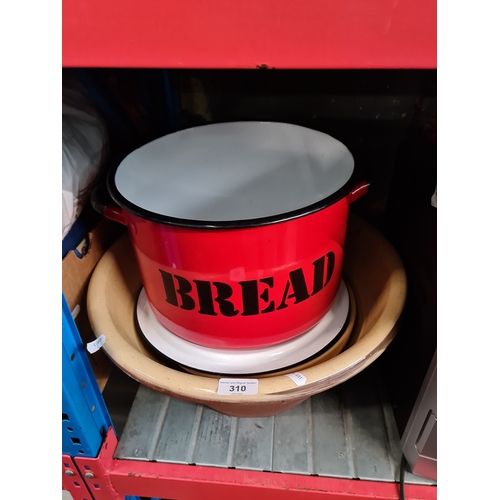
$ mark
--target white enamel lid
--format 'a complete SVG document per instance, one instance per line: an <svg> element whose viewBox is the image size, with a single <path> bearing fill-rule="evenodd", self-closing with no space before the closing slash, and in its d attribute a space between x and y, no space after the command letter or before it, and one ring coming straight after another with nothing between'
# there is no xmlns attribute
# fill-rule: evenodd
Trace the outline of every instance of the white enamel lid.
<svg viewBox="0 0 500 500"><path fill-rule="evenodd" d="M111 195L119 205L137 215L163 222L214 222L253 221L272 222L284 215L283 219L303 215L296 212L319 210L317 205L328 201L325 206L336 201L335 197L349 181L354 169L354 158L343 144L327 134L296 125L270 122L234 122L206 125L180 131L157 139L135 150L124 159L110 177L108 184Z"/></svg>

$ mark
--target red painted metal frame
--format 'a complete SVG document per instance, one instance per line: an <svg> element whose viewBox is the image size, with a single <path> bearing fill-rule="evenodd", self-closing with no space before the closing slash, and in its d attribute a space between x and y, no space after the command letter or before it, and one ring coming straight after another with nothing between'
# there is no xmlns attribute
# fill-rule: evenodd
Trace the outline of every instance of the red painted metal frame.
<svg viewBox="0 0 500 500"><path fill-rule="evenodd" d="M266 0L184 0L63 0L63 43L62 66L69 67L204 68L259 68L302 69L437 68L437 0L295 0L270 2ZM63 456L63 488L69 491L75 500L85 500L89 490L95 500L121 500L127 495L189 499L212 498L218 499L301 500L324 497L336 500L399 499L398 484L284 474L112 459L118 441L110 429L97 458L74 457L75 476L65 476L65 463L73 466L72 458ZM407 500L436 500L436 487L407 485L405 491ZM79 477L88 487L85 491L76 487L74 477Z"/></svg>
<svg viewBox="0 0 500 500"><path fill-rule="evenodd" d="M282 0L278 1L256 0L63 0L62 21L62 62L65 67L221 68L300 68L309 69L330 68L437 68L437 0Z"/></svg>
<svg viewBox="0 0 500 500"><path fill-rule="evenodd" d="M69 455L62 455L62 489L68 491L74 500L94 500L87 487L86 483L73 460Z"/></svg>
<svg viewBox="0 0 500 500"><path fill-rule="evenodd" d="M87 486L97 500L122 500L125 495L193 500L202 498L224 500L249 500L257 498L261 500L309 500L326 497L335 500L364 500L368 499L399 500L399 484L391 483L339 479L311 476L247 471L231 469L124 460L117 460L112 458L118 442L114 432L110 429L97 458L74 457L81 473L91 474L93 478L85 478ZM405 485L405 495L408 500L437 500L437 488L432 486Z"/></svg>

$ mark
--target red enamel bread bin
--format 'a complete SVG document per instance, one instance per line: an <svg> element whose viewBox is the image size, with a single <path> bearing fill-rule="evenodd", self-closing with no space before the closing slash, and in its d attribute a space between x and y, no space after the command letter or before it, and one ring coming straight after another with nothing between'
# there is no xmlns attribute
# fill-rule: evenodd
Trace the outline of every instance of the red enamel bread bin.
<svg viewBox="0 0 500 500"><path fill-rule="evenodd" d="M160 322L168 329L182 338L207 347L238 349L258 348L283 342L303 333L318 323L332 305L340 282L349 205L367 191L368 184L353 182L354 161L346 147L328 135L293 125L264 122L237 122L196 127L166 136L135 150L108 174L107 189L114 202L104 203L96 190L93 197L93 207L107 217L127 226L149 304Z"/></svg>

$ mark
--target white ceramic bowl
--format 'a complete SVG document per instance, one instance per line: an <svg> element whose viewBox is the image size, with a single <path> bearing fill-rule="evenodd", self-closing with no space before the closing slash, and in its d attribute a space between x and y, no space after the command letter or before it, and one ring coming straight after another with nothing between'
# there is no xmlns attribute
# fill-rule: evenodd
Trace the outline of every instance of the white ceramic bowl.
<svg viewBox="0 0 500 500"><path fill-rule="evenodd" d="M278 344L262 348L250 349L215 349L192 343L176 335L161 324L150 306L144 288L140 292L136 310L139 333L143 335L146 341L151 346L152 351L165 356L182 365L206 372L224 373L234 375L249 375L282 369L301 362L319 352L332 342L341 332L348 318L349 308L349 295L345 282L341 281L337 294L331 308L318 324L300 336Z"/></svg>
<svg viewBox="0 0 500 500"><path fill-rule="evenodd" d="M303 361L297 365L290 366L283 369L270 372L258 375L258 378L264 378L290 374L290 373L301 372L307 368L318 364L332 358L340 353L346 345L352 333L356 317L356 307L354 295L348 286L349 298L349 316L346 323L339 334L335 338L328 347L322 350L310 358ZM198 371L189 367L180 365L180 367L189 373L206 377L219 378L226 375Z"/></svg>

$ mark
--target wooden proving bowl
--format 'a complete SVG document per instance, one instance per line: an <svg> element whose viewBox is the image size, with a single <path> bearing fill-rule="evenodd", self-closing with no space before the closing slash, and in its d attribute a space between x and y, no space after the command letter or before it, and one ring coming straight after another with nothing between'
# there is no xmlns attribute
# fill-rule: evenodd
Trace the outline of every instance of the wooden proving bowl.
<svg viewBox="0 0 500 500"><path fill-rule="evenodd" d="M376 360L385 350L396 334L398 321L405 303L407 288L406 276L401 260L389 242L374 227L354 216L350 216L346 240L343 273L355 296L357 316L347 347L338 355L302 370L301 374L308 380L300 387L285 374L259 378L258 395L217 395L218 379L181 372L163 365L157 361L143 344L136 327L134 318L136 302L142 285L132 248L127 234L118 240L101 259L96 267L89 284L87 300L88 315L96 337L103 334L107 337L102 348L116 365L135 380L155 390L181 399L206 405L225 414L241 417L269 416L281 413L300 403L312 395L333 387L351 378Z"/></svg>

